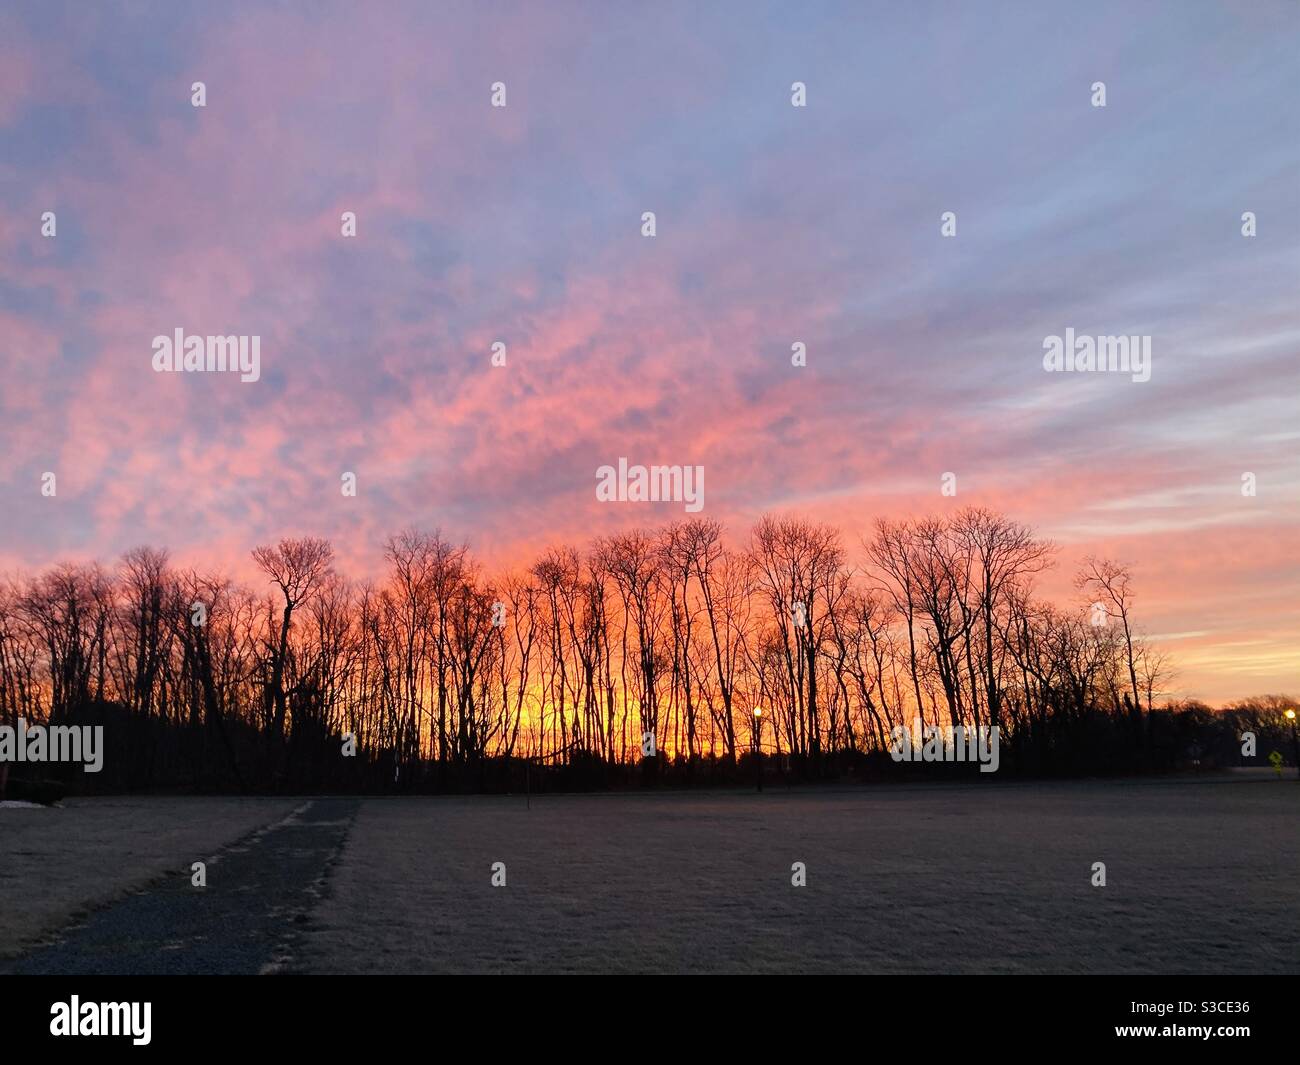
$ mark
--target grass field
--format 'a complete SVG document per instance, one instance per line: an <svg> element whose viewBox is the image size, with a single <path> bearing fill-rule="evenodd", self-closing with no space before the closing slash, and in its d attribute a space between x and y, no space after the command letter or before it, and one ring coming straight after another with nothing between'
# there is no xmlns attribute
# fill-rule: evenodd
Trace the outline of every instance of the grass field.
<svg viewBox="0 0 1300 1065"><path fill-rule="evenodd" d="M522 797L315 799L315 813L291 817L308 799L136 799L72 801L60 810L0 810L0 949L42 971L77 970L85 946L129 940L138 968L201 972L235 913L247 941L222 962L231 971L398 972L1298 972L1300 962L1300 786L1263 774L1239 773L1192 780L878 787L868 789L534 797L528 810ZM185 934L162 944L168 926L163 892L189 906ZM211 866L204 890L188 886L190 864L224 849L230 857ZM1092 886L1095 862L1106 863L1106 886ZM806 867L806 887L791 885L795 862ZM61 945L43 955L30 949L41 938ZM504 863L505 886L493 886L493 863ZM132 897L130 920L112 916L120 909ZM98 912L101 929L79 916Z"/></svg>

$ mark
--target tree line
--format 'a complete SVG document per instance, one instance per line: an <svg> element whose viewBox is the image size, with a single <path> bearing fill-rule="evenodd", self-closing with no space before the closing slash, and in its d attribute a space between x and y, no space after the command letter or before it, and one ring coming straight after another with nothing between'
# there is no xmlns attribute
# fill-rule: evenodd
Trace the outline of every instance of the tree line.
<svg viewBox="0 0 1300 1065"><path fill-rule="evenodd" d="M241 787L339 786L345 772L357 787L473 780L466 772L525 763L605 775L649 762L690 773L707 766L721 778L759 750L785 770L812 775L881 762L897 725L996 726L1013 767L1027 772L1122 771L1161 767L1187 738L1170 731L1156 706L1171 673L1165 656L1137 629L1131 571L1112 559L1084 558L1075 579L1079 602L1056 606L1035 595L1035 579L1058 559L1059 549L1024 525L984 508L965 508L949 516L880 520L851 546L836 528L792 517L763 517L740 544L729 543L719 522L697 518L548 549L528 567L487 574L468 549L434 532L407 530L387 540L383 578L356 582L339 573L330 543L314 537L284 539L251 552L264 583L249 587L216 573L175 567L164 549L137 547L112 568L68 562L0 587L0 717L4 721L107 722L118 732L129 783L235 784Z"/></svg>

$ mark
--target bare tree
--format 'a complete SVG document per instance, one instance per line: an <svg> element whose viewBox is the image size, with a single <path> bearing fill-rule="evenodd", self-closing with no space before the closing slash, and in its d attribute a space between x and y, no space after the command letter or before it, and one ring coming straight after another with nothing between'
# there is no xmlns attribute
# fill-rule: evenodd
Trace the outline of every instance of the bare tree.
<svg viewBox="0 0 1300 1065"><path fill-rule="evenodd" d="M1108 614L1112 612L1120 617L1124 639L1125 655L1134 712L1140 715L1142 702L1139 693L1133 631L1131 623L1131 613L1133 597L1131 571L1126 564L1106 559L1100 559L1090 555L1085 558L1082 568L1076 578L1076 587L1107 608Z"/></svg>
<svg viewBox="0 0 1300 1065"><path fill-rule="evenodd" d="M317 593L332 571L333 549L327 541L319 538L284 538L274 546L259 546L251 553L254 561L280 590L284 600L278 636L273 652L267 702L275 707L271 725L272 736L278 741L283 738L287 713L287 703L284 686L285 668L289 645L289 634L294 610Z"/></svg>

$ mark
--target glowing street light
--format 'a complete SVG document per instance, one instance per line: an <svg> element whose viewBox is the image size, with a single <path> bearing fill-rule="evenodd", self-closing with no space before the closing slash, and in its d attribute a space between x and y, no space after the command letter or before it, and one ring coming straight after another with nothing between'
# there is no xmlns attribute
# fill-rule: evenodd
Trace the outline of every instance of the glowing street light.
<svg viewBox="0 0 1300 1065"><path fill-rule="evenodd" d="M1293 744L1293 754L1297 768L1297 775L1300 779L1300 736L1297 732L1297 714L1295 708L1288 708L1283 715L1290 721Z"/></svg>
<svg viewBox="0 0 1300 1065"><path fill-rule="evenodd" d="M756 771L756 790L760 793L763 789L761 759L762 755L761 746L761 728L763 711L761 707L754 707L752 711L754 722L754 754Z"/></svg>

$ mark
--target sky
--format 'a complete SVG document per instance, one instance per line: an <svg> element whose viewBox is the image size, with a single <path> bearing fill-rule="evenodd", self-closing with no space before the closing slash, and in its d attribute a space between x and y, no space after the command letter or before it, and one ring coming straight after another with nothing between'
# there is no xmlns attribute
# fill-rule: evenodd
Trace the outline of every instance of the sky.
<svg viewBox="0 0 1300 1065"><path fill-rule="evenodd" d="M1029 525L1061 547L1043 593L1069 599L1071 573L1089 552L1133 564L1139 622L1175 660L1174 693L1214 700L1300 688L1300 6L1292 2L832 4L686 3L67 4L8 2L0 19L0 573L33 572L60 560L113 560L139 543L168 547L177 561L251 578L250 548L286 535L328 536L350 576L378 575L384 537L410 526L441 530L495 568L523 564L549 545L687 517L682 503L598 503L596 468L619 461L704 466L705 509L738 543L761 513L795 513L839 525L855 562L873 520L987 505ZM260 377L153 371L153 337L185 333L260 336ZM1045 372L1044 338L1065 333L1151 337L1151 376Z"/></svg>

